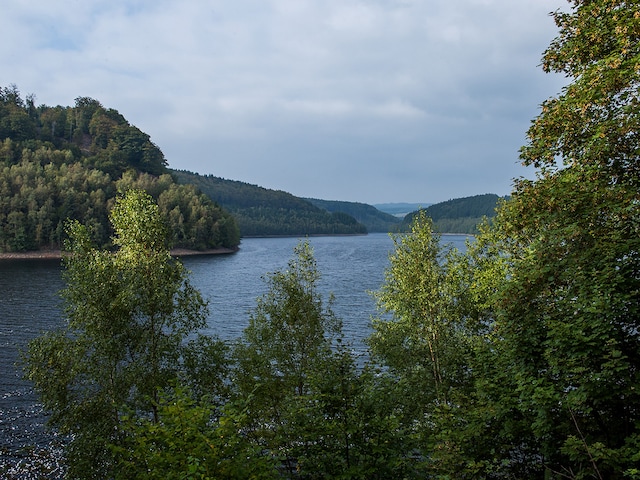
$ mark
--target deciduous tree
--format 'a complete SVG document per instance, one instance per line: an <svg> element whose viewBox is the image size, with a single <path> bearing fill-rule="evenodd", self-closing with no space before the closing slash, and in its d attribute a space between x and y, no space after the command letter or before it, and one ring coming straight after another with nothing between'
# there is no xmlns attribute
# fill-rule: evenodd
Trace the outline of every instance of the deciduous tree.
<svg viewBox="0 0 640 480"><path fill-rule="evenodd" d="M247 426L252 437L294 470L294 465L287 462L289 454L297 440L284 432L288 423L287 410L293 398L307 396L310 392L310 379L317 368L331 356L332 341L341 333L341 324L329 306L325 305L318 289L319 274L311 247L307 241L298 244L286 270L272 273L267 278L269 291L258 299L258 303L250 318L250 322L235 349L237 364L234 381L238 394L243 398L252 397L249 407L251 413Z"/></svg>
<svg viewBox="0 0 640 480"><path fill-rule="evenodd" d="M440 236L433 232L431 219L422 211L414 218L410 233L394 235L394 251L390 257L390 267L385 271L385 283L376 295L381 312L392 314L392 319L379 319L374 322L374 332L369 341L373 353L410 385L408 395L416 394L418 398L412 398L410 403L421 409L427 404L447 404L451 387L460 382L464 375L464 364L460 355L462 338L458 312L447 263L447 252L440 242Z"/></svg>
<svg viewBox="0 0 640 480"><path fill-rule="evenodd" d="M161 396L159 400L159 422L154 422L147 418L124 417L121 428L126 435L118 445L111 446L117 463L115 478L125 480L140 480L225 479L229 480L264 479L276 479L281 478L271 457L262 455L259 447L248 442L241 429L247 414L243 402L229 402L220 409L206 401L195 401L189 392L178 387L175 392Z"/></svg>
<svg viewBox="0 0 640 480"><path fill-rule="evenodd" d="M512 198L499 212L492 235L509 267L493 301L497 344L501 354L500 363L515 392L505 396L521 420L520 441L531 446L540 466L530 477L575 478L618 478L638 476L640 435L640 174L640 5L637 1L607 0L588 1L574 0L570 12L553 14L560 31L543 56L543 70L565 74L571 81L561 94L542 103L542 111L528 131L528 142L520 154L525 164L539 168L535 180L518 180ZM516 463L516 457L504 461Z"/></svg>
<svg viewBox="0 0 640 480"><path fill-rule="evenodd" d="M75 221L69 225L68 255L64 261L67 286L63 293L68 321L65 329L45 334L30 343L26 357L26 375L34 383L44 405L51 413L51 423L65 434L72 434L67 453L70 478L110 478L114 464L108 444L118 444L122 415L126 412L158 421L158 391L172 386L180 376L180 360L185 339L205 324L206 304L191 284L182 265L169 255L168 230L157 206L149 195L141 191L132 190L118 199L110 215L115 232L116 251L99 250L92 245L88 229Z"/></svg>

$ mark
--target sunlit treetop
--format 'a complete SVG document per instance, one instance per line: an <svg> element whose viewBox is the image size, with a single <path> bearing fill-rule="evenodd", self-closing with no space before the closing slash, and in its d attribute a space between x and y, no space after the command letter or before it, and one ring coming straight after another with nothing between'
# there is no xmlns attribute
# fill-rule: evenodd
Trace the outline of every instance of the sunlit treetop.
<svg viewBox="0 0 640 480"><path fill-rule="evenodd" d="M542 105L542 111L528 132L529 143L521 150L521 157L525 165L532 165L539 168L555 170L560 159L565 166L578 164L605 168L607 174L617 181L635 171L639 152L640 100L638 93L640 81L640 1L605 0L593 1L576 0L569 2L574 6L570 12L556 11L553 16L559 28L559 34L544 53L541 64L545 72L565 73L571 82L558 97L547 100Z"/></svg>

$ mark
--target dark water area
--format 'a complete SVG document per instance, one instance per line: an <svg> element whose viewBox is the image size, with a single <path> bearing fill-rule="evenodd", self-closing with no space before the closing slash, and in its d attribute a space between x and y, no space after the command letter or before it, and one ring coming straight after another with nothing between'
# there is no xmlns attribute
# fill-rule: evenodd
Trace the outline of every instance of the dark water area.
<svg viewBox="0 0 640 480"><path fill-rule="evenodd" d="M58 478L57 462L60 455L59 439L44 427L47 417L29 383L23 379L19 363L20 355L29 341L43 332L64 325L59 292L63 287L60 260L0 260L0 384L0 478L15 479L43 478L35 472L50 471L49 478ZM231 341L239 337L248 324L250 311L255 307L257 298L266 291L265 274L285 269L299 238L253 238L243 240L239 252L233 254L183 257L182 261L190 272L193 284L209 302L208 326L205 332ZM366 236L314 237L309 239L321 274L320 287L324 300L331 292L335 298L333 310L342 321L345 340L350 342L357 353L365 354L364 339L369 335L371 318L376 315L375 301L369 293L380 288L393 244L387 234L371 234ZM467 236L446 235L441 240L464 251Z"/></svg>
<svg viewBox="0 0 640 480"><path fill-rule="evenodd" d="M57 438L44 428L46 417L29 383L23 380L19 364L21 351L25 349L29 341L43 332L61 326L62 318L58 293L63 286L60 260L5 260L0 263L0 478L38 478L36 471L52 471L55 479L57 444Z"/></svg>

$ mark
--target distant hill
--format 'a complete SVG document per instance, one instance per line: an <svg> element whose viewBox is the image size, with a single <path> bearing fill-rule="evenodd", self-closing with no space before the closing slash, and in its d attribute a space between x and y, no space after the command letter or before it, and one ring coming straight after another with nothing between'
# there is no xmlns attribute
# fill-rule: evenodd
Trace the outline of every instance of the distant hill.
<svg viewBox="0 0 640 480"><path fill-rule="evenodd" d="M96 244L107 247L111 241L112 231L107 216L118 192L131 188L144 189L155 198L173 233L174 246L195 249L227 248L234 249L239 244L239 232L233 217L192 186L177 184L170 175L164 155L147 134L132 125L116 110L105 108L96 100L86 97L77 97L73 107L35 105L33 94L23 99L15 85L0 88L0 253L62 248L65 238L65 223L71 218L89 226Z"/></svg>
<svg viewBox="0 0 640 480"><path fill-rule="evenodd" d="M304 199L318 207L333 213L342 212L354 217L358 222L366 226L368 232L390 232L397 231L402 221L401 219L391 214L383 212L371 205L355 202L334 201L308 198Z"/></svg>
<svg viewBox="0 0 640 480"><path fill-rule="evenodd" d="M495 210L501 197L494 194L483 194L474 196L454 199L431 205L423 210L431 217L434 223L434 229L442 233L477 234L477 225L482 221L483 217L491 218L495 216ZM406 230L418 211L409 214L403 219L402 228Z"/></svg>
<svg viewBox="0 0 640 480"><path fill-rule="evenodd" d="M242 236L326 235L349 234L367 234L367 228L348 213L339 211L331 212L317 206L306 200L283 191L273 190L238 181L224 179L211 175L202 175L188 171L176 170L172 174L180 184L193 184L215 202L233 214L238 224Z"/></svg>
<svg viewBox="0 0 640 480"><path fill-rule="evenodd" d="M107 216L117 192L129 188L143 188L155 198L174 232L175 246L199 249L222 247L235 248L241 236L357 234L406 230L414 215L409 213L401 222L397 215L425 206L439 231L450 233L475 233L477 224L483 216L492 217L499 196L490 194L451 200L437 204L390 203L373 206L361 203L299 198L285 192L213 176L169 169L163 154L146 133L133 126L116 110L106 108L93 98L77 97L73 107L35 105L32 94L23 99L14 85L0 89L0 252L9 252L60 248L64 240L64 224L69 217L90 225L97 244L108 245L112 234Z"/></svg>

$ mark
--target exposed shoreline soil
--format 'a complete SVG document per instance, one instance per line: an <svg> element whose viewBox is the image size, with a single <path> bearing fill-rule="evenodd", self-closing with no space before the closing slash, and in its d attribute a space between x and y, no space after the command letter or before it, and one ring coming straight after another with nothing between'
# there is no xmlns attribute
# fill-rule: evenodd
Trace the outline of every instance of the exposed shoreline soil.
<svg viewBox="0 0 640 480"><path fill-rule="evenodd" d="M0 261L4 260L23 259L61 259L63 255L62 250L37 250L39 251L17 252L0 252ZM171 250L171 255L177 257L199 255L212 255L229 254L237 252L239 248L232 249L224 248L201 250L193 250L179 248Z"/></svg>

